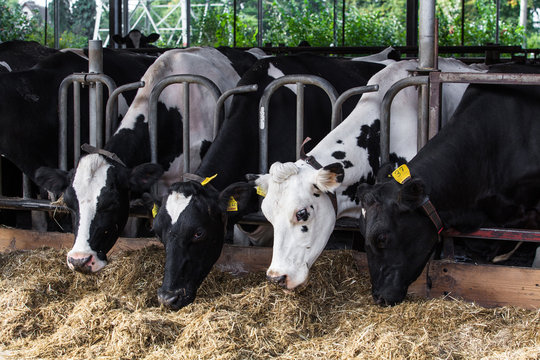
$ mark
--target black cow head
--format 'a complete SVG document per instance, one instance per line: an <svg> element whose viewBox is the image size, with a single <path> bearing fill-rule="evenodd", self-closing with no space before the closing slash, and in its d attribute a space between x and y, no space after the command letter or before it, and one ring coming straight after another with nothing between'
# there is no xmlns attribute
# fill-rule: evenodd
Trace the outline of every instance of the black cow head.
<svg viewBox="0 0 540 360"><path fill-rule="evenodd" d="M160 35L156 33L149 34L151 35L146 36L136 29L132 29L127 35L123 37L118 34L113 35L112 38L116 43L120 45L125 44L127 48L142 48L155 47L148 44L159 40Z"/></svg>
<svg viewBox="0 0 540 360"><path fill-rule="evenodd" d="M248 206L255 190L253 186L246 183L237 183L231 185L220 193L210 185L203 185L198 181L187 181L174 184L169 188L168 194L163 200L155 219L153 227L155 232L165 246L166 258L163 283L158 292L158 300L164 305L175 310L179 309L193 302L198 288L220 256L224 240L227 220L235 221L237 217L252 211L254 207Z"/></svg>
<svg viewBox="0 0 540 360"><path fill-rule="evenodd" d="M372 287L372 294L375 302L381 305L393 305L402 301L406 296L408 286L420 275L432 252L437 242L437 232L434 225L421 208L426 198L423 180L413 178L401 184L393 180L389 179L372 186L365 184L360 185L358 189L358 196L365 211L365 246L367 254Z"/></svg>
<svg viewBox="0 0 540 360"><path fill-rule="evenodd" d="M85 273L93 273L100 270L107 264L106 257L107 252L112 248L125 225L129 214L129 201L130 191L141 192L148 189L161 175L163 171L159 165L151 164L146 164L130 169L100 154L90 154L81 158L76 169L69 172L45 167L40 167L36 173L36 181L38 185L58 195L63 194L65 205L71 209L75 239L73 248L67 253L67 263L71 269Z"/></svg>

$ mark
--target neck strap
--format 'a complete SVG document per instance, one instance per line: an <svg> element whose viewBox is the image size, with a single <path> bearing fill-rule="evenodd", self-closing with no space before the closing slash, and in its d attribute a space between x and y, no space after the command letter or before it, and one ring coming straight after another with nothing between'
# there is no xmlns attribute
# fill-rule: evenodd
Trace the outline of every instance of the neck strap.
<svg viewBox="0 0 540 360"><path fill-rule="evenodd" d="M103 149L99 149L91 145L87 144L80 145L82 150L89 154L98 154L102 155L111 160L125 167L127 167L121 159L114 153Z"/></svg>

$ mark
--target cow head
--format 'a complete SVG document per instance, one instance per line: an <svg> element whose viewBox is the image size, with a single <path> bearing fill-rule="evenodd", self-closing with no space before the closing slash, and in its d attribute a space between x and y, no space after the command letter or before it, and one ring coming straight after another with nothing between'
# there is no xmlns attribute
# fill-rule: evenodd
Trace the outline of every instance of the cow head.
<svg viewBox="0 0 540 360"><path fill-rule="evenodd" d="M197 179L173 184L162 202L154 221L153 229L165 247L166 255L163 284L158 291L158 299L160 303L172 309L177 310L193 302L200 285L220 256L224 240L227 221L235 221L244 214L254 211L258 205L248 206L255 192L254 186L246 183L232 184L220 193L210 185L202 185Z"/></svg>
<svg viewBox="0 0 540 360"><path fill-rule="evenodd" d="M75 239L73 248L67 253L67 263L71 269L85 273L93 273L99 271L107 264L106 255L115 243L127 220L129 213L129 197L130 191L140 192L149 188L161 175L163 171L159 165L148 164L130 169L107 157L100 154L90 154L81 158L76 169L69 172L45 167L39 168L36 174L36 181L38 185L58 195L63 194L63 199L67 207L71 209Z"/></svg>
<svg viewBox="0 0 540 360"><path fill-rule="evenodd" d="M373 185L361 184L358 189L358 196L365 211L365 247L367 254L372 287L372 295L376 303L382 305L393 305L402 301L406 296L408 287L421 273L435 247L438 237L435 227L429 218L423 211L421 207L427 198L424 184L421 179L413 178L401 184L389 178L384 182Z"/></svg>
<svg viewBox="0 0 540 360"><path fill-rule="evenodd" d="M293 163L282 163L276 162L271 167L269 173L257 178L256 183L266 194L261 206L264 215L273 226L274 230L274 240L272 261L267 273L267 278L286 289L291 290L307 282L309 269L325 247L333 229L336 219L335 209L328 194L334 192L343 180L344 172L342 165L337 163L332 164L317 170L303 162Z"/></svg>
<svg viewBox="0 0 540 360"><path fill-rule="evenodd" d="M152 33L147 36L142 33L137 29L133 29L126 35L122 37L122 36L118 34L113 34L112 38L117 44L121 45L125 44L127 48L142 48L155 47L149 44L156 41L159 39L160 35L156 33Z"/></svg>

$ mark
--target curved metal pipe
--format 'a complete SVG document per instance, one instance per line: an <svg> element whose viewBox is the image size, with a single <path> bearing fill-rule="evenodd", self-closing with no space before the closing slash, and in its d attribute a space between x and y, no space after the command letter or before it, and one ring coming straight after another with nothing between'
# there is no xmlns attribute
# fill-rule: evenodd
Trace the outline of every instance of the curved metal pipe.
<svg viewBox="0 0 540 360"><path fill-rule="evenodd" d="M214 140L219 130L220 125L222 122L225 115L224 112L221 111L224 106L225 101L231 96L237 94L245 93L254 92L258 90L258 84L254 84L250 85L239 86L228 90L223 93L219 98L216 105L216 110L214 115L213 136Z"/></svg>
<svg viewBox="0 0 540 360"><path fill-rule="evenodd" d="M361 95L368 92L373 92L378 91L380 85L366 85L368 86L363 86L352 88L342 93L337 99L332 110L332 119L331 128L332 130L343 121L341 112L343 104L346 101L351 97L355 95Z"/></svg>
<svg viewBox="0 0 540 360"><path fill-rule="evenodd" d="M416 76L402 79L393 84L387 91L384 96L381 105L381 128L380 135L381 157L381 164L389 161L390 133L390 112L392 101L399 91L407 87L417 85L427 85L429 82L429 76Z"/></svg>

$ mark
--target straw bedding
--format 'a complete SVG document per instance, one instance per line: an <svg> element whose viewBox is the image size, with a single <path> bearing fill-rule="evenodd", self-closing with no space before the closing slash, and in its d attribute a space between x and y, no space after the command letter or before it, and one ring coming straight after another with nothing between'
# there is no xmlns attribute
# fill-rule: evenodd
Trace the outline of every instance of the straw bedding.
<svg viewBox="0 0 540 360"><path fill-rule="evenodd" d="M356 269L351 253L346 251L329 252L319 259L313 269L309 285L299 293L287 294L267 282L261 273L239 278L214 270L204 282L194 303L178 312L172 312L159 306L155 295L161 281L163 265L163 249L149 248L143 250L118 253L100 274L87 276L70 271L65 264L65 251L47 249L0 254L0 358L15 359L37 358L56 359L293 359L540 359L540 310L530 311L511 307L488 309L460 301L410 299L395 307L378 307L372 303L368 276Z"/></svg>

